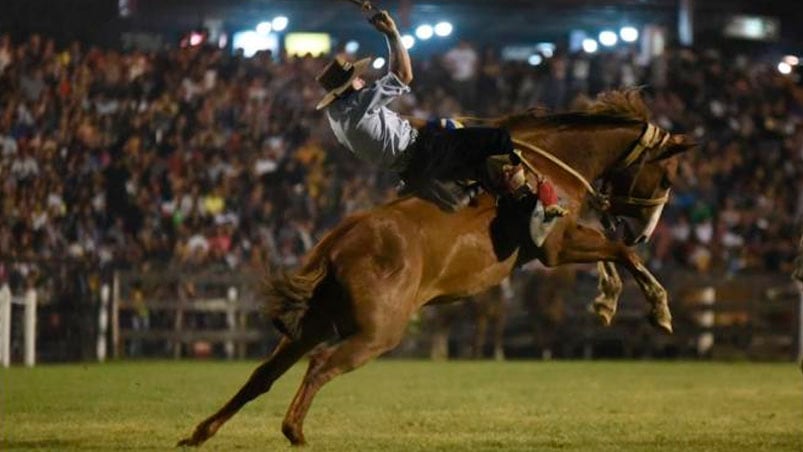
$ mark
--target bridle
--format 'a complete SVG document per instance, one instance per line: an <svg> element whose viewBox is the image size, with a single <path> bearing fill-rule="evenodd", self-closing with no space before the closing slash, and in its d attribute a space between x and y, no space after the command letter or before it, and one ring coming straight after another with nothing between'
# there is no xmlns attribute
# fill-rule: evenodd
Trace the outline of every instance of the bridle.
<svg viewBox="0 0 803 452"><path fill-rule="evenodd" d="M661 151L666 145L671 137L670 133L651 123L647 123L644 131L637 141L614 170L620 171L639 163L639 167L628 192L626 196L614 196L610 192L604 193L598 190L583 176L569 165L550 153L536 146L514 138L512 140L517 147L527 149L550 161L581 183L592 198L592 206L603 213L607 213L614 204L641 207L654 207L666 204L669 199L669 192L662 196L649 198L635 197L632 193L650 154L655 150ZM534 173L538 178L543 178L542 173L535 168L523 155L520 149L516 149L514 152L530 172Z"/></svg>
<svg viewBox="0 0 803 452"><path fill-rule="evenodd" d="M638 163L639 166L626 196L614 196L609 193L608 196L611 204L623 204L626 206L649 207L654 207L663 205L668 202L670 193L668 190L663 196L650 198L643 198L631 196L650 154L652 150L662 151L671 137L670 133L651 123L647 123L645 130L639 139L631 150L614 170L624 170Z"/></svg>

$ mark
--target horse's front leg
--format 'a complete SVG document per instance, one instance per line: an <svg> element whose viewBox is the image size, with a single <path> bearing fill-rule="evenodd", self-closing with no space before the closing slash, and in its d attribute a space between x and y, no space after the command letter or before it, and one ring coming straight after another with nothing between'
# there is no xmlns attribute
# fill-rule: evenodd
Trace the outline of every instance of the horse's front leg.
<svg viewBox="0 0 803 452"><path fill-rule="evenodd" d="M609 326L617 310L618 301L623 289L622 282L620 277L613 262L597 262L599 277L598 288L600 292L592 304L592 309L602 321L605 326Z"/></svg>
<svg viewBox="0 0 803 452"><path fill-rule="evenodd" d="M645 296L651 304L652 308L649 319L653 325L669 334L673 333L672 322L672 316L668 304L668 293L664 288L646 267L639 257L630 249L627 257L628 261L626 265L635 278Z"/></svg>
<svg viewBox="0 0 803 452"><path fill-rule="evenodd" d="M635 252L621 242L609 240L604 234L597 230L578 224L566 226L562 234L551 234L543 246L545 265L552 266L574 263L613 262L624 265L631 273L638 283L645 297L652 307L649 318L652 324L666 333L672 333L672 317L669 309L667 292L649 271Z"/></svg>

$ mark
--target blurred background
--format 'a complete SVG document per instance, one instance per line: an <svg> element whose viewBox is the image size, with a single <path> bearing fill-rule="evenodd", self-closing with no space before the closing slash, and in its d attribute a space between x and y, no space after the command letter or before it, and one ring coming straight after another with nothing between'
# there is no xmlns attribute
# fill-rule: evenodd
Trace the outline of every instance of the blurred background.
<svg viewBox="0 0 803 452"><path fill-rule="evenodd" d="M324 116L313 108L323 94L313 78L334 54L349 58L372 57L373 77L387 72L386 43L346 0L4 0L0 8L0 336L2 362L106 360L115 357L235 358L264 356L278 340L253 290L263 268L293 268L322 235L346 215L394 198L396 179L365 166L335 142ZM596 266L577 266L548 270L535 263L518 270L502 287L463 303L423 310L395 355L439 358L677 358L790 360L801 354L801 292L789 279L803 217L803 91L799 56L803 56L803 10L792 1L704 0L464 0L460 1L378 0L375 4L395 15L414 63L413 93L393 105L399 112L423 118L468 114L490 116L536 107L565 112L608 88L642 87L658 126L694 136L702 146L684 159L674 195L650 244L638 249L670 293L676 333L668 337L655 333L645 320L646 306L629 276L613 327L601 328L586 308L596 294Z"/></svg>

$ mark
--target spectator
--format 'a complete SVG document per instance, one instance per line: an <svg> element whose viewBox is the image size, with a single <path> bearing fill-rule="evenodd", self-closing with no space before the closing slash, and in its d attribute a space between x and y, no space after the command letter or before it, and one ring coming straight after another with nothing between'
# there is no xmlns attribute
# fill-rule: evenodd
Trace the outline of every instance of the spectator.
<svg viewBox="0 0 803 452"><path fill-rule="evenodd" d="M52 40L35 35L17 45L5 34L0 39L0 178L0 249L5 259L69 256L93 266L196 266L218 263L234 268L256 262L296 264L303 252L344 215L383 202L396 182L390 177L376 173L340 150L313 105L321 95L313 78L327 58L275 58L264 52L250 59L209 48L174 49L150 54L135 52L124 54L76 44L58 50ZM610 53L591 57L558 52L538 67L498 59L497 49L485 49L481 58L465 40L440 58L416 60L417 94L394 108L419 117L454 115L471 110L488 116L541 105L563 111L602 89L623 85L650 85L646 93L656 123L670 130L691 133L702 143L702 151L685 157L665 219L656 234L652 265L699 266L701 262L734 272L754 268L788 267L803 211L799 185L803 177L803 93L765 62L740 57L728 58L730 65L716 52L671 49L645 67L631 53ZM9 274L23 271L11 265Z"/></svg>
<svg viewBox="0 0 803 452"><path fill-rule="evenodd" d="M468 41L461 40L457 46L447 52L443 58L444 64L448 71L452 82L452 87L458 100L464 108L470 111L474 109L476 104L477 78L479 63L479 58L476 51Z"/></svg>

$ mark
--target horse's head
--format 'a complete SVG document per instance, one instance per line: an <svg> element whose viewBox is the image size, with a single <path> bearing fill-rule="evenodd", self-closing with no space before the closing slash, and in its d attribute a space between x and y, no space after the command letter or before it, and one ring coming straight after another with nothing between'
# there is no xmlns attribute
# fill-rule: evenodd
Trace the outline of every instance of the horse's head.
<svg viewBox="0 0 803 452"><path fill-rule="evenodd" d="M508 128L514 137L514 145L529 152L533 159L532 164L554 180L558 177L565 180L566 174L586 188L581 194L593 193L598 208L602 206L605 214L621 219L625 224L624 239L628 246L644 242L650 238L659 220L678 170L678 156L696 145L682 135L673 135L650 123L650 113L638 90L606 91L578 111L553 115L541 115L531 112L507 117L496 121L495 125ZM601 193L592 186L595 181L602 181L604 187ZM610 204L608 208L603 207L606 197Z"/></svg>
<svg viewBox="0 0 803 452"><path fill-rule="evenodd" d="M624 224L624 240L629 245L639 244L647 241L654 231L664 207L668 200L670 191L678 172L679 156L696 145L684 135L672 135L650 125L645 133L626 158L624 163L609 173L607 180L610 207L608 213L622 220Z"/></svg>

